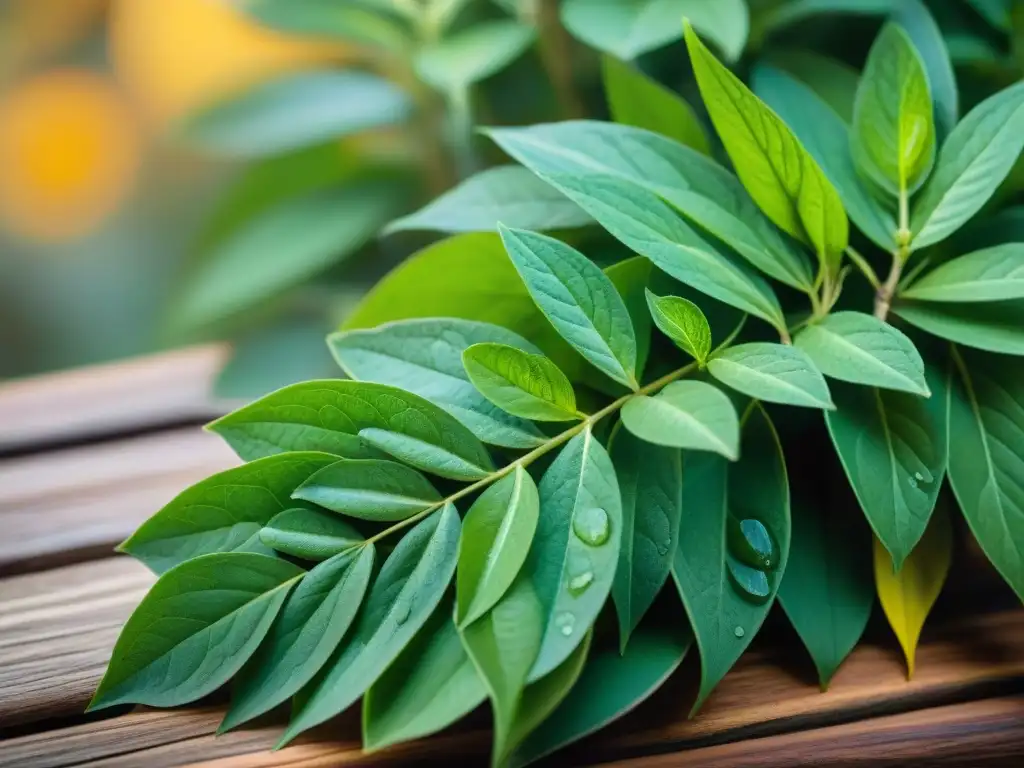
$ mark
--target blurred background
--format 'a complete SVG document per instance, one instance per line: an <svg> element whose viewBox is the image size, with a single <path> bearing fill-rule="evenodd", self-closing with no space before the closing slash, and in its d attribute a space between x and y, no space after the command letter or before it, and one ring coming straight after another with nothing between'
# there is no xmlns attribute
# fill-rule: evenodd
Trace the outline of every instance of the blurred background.
<svg viewBox="0 0 1024 768"><path fill-rule="evenodd" d="M431 239L416 233L378 239L380 228L497 159L473 137L473 124L524 123L575 116L606 116L600 84L599 37L576 34L567 70L534 40L535 15L556 4L532 0L295 0L288 24L262 25L250 8L283 6L276 0L0 0L0 378L19 377L135 355L203 340L230 339L235 351L217 386L223 395L249 397L293 380L333 374L322 339L382 271ZM886 3L749 1L736 66L769 55L822 93L840 112ZM1021 78L1024 4L997 0L936 0L928 3L947 40L963 99L961 114L982 97ZM456 45L420 56L411 72L382 65L375 51L407 45L404 37L384 38L411 18L427 18L416 44L448 27L471 30ZM302 12L329 4L369 7L387 23L366 33L310 36ZM635 57L639 67L689 98L677 34L668 49L656 39ZM784 29L776 23L786 5L868 12L868 16L793 14ZM262 92L238 108L236 95L287 82L294 109L281 109L280 93ZM442 123L416 122L402 131L407 113L429 114L436 108ZM376 79L324 79L352 67L375 74ZM1020 207L1000 224L1024 228ZM1007 196L1018 195L1021 173L1007 181ZM486 79L486 88L474 89L470 108L469 84ZM278 99L275 115L259 110ZM282 127L281 114L296 118Z"/></svg>

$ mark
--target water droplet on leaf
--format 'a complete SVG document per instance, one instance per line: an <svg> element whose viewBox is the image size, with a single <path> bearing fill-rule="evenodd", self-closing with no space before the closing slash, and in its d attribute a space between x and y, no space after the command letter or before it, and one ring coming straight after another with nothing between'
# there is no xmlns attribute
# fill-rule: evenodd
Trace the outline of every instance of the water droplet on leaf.
<svg viewBox="0 0 1024 768"><path fill-rule="evenodd" d="M771 593L771 588L767 574L762 570L750 567L731 558L727 558L727 565L730 579L734 587L741 596L748 601L761 605L767 601Z"/></svg>
<svg viewBox="0 0 1024 768"><path fill-rule="evenodd" d="M916 478L915 477L911 477L909 478L908 479L908 483L911 488L917 489L918 487L918 482Z"/></svg>
<svg viewBox="0 0 1024 768"><path fill-rule="evenodd" d="M585 571L570 578L568 585L569 594L576 596L584 592L591 584L594 580L594 573L591 571Z"/></svg>
<svg viewBox="0 0 1024 768"><path fill-rule="evenodd" d="M745 630L740 626L736 626L734 630L734 635L738 638L742 638L745 634Z"/></svg>
<svg viewBox="0 0 1024 768"><path fill-rule="evenodd" d="M406 602L395 607L395 619L398 625L404 624L409 618L411 611L410 603Z"/></svg>
<svg viewBox="0 0 1024 768"><path fill-rule="evenodd" d="M764 570L773 570L778 564L777 551L773 538L764 524L753 518L740 520L730 517L727 524L728 544L729 552L742 563L752 568Z"/></svg>
<svg viewBox="0 0 1024 768"><path fill-rule="evenodd" d="M574 515L572 526L575 534L581 541L592 546L599 546L605 543L610 537L610 531L609 516L604 509L597 507L582 509Z"/></svg>
<svg viewBox="0 0 1024 768"><path fill-rule="evenodd" d="M555 618L555 625L563 636L568 636L572 634L576 617L571 612L561 612Z"/></svg>

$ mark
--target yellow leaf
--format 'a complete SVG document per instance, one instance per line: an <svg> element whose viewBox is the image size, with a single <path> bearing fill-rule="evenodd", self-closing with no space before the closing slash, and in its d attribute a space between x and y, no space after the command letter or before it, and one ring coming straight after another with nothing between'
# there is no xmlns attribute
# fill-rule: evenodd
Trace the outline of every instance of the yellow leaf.
<svg viewBox="0 0 1024 768"><path fill-rule="evenodd" d="M886 616L904 651L908 668L908 680L913 676L915 654L922 627L941 590L950 566L952 547L952 532L948 512L941 504L936 509L922 538L907 558L899 572L895 572L889 553L876 537L874 541L874 568L877 593Z"/></svg>

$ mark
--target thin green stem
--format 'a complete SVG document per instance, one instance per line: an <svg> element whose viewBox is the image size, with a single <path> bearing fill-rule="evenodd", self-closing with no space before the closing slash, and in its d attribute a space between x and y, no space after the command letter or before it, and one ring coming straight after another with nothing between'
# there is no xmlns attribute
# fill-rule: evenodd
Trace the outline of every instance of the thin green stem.
<svg viewBox="0 0 1024 768"><path fill-rule="evenodd" d="M455 492L446 498L433 504L412 516L396 523L365 540L360 546L371 544L389 535L416 523L440 509L490 485L514 471L518 467L525 467L594 425L605 417L618 411L630 399L639 395L647 395L686 375L697 367L697 363L693 362L669 373L631 393L622 396L593 414L584 417L582 421L551 438L546 442L503 467L494 471L477 481Z"/></svg>
<svg viewBox="0 0 1024 768"><path fill-rule="evenodd" d="M881 285L881 282L876 273L864 256L857 251L853 247L848 245L845 251L846 254L868 281L871 285L873 289L878 290Z"/></svg>

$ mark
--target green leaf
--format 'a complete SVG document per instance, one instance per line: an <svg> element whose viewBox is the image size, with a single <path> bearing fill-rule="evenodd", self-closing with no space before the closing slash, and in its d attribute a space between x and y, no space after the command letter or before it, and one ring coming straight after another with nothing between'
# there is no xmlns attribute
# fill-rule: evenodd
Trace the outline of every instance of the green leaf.
<svg viewBox="0 0 1024 768"><path fill-rule="evenodd" d="M640 379L648 360L651 343L651 319L645 299L646 287L651 278L653 265L649 260L641 256L633 256L606 267L603 271L611 281L622 298L631 319L637 344L636 365L637 378Z"/></svg>
<svg viewBox="0 0 1024 768"><path fill-rule="evenodd" d="M767 274L793 287L811 287L813 280L808 263L801 251L784 238L758 208L734 175L703 154L659 135L633 127L593 121L568 121L521 128L490 129L488 133L503 150L543 178L576 176L583 178L562 192L568 195L576 189L588 199L586 182L593 176L612 176L659 196L690 219L733 248L745 259Z"/></svg>
<svg viewBox="0 0 1024 768"><path fill-rule="evenodd" d="M355 518L377 522L391 522L405 519L437 504L442 497L426 478L414 469L392 461L371 459L365 460L350 460L344 459L317 471L293 492L292 497L310 502L335 512Z"/></svg>
<svg viewBox="0 0 1024 768"><path fill-rule="evenodd" d="M541 645L544 629L544 611L531 580L525 576L516 580L496 604L482 616L462 629L463 644L485 683L491 700L494 718L493 766L503 765L510 747L509 741L527 679Z"/></svg>
<svg viewBox="0 0 1024 768"><path fill-rule="evenodd" d="M1007 243L977 251L945 262L916 281L900 293L900 298L930 301L959 302L986 302L1015 299L1024 299L1024 243Z"/></svg>
<svg viewBox="0 0 1024 768"><path fill-rule="evenodd" d="M109 666L89 706L89 711L129 702L166 707L189 703L214 691L234 676L262 641L291 588L305 572L284 560L253 553L214 553L181 564L161 576L128 619L115 644ZM216 643L216 652L211 652L212 643Z"/></svg>
<svg viewBox="0 0 1024 768"><path fill-rule="evenodd" d="M284 746L299 734L347 709L381 676L426 622L441 600L455 569L460 528L459 515L450 503L444 509L422 521L406 534L386 561L373 586L351 634L321 672L304 692L279 746Z"/></svg>
<svg viewBox="0 0 1024 768"><path fill-rule="evenodd" d="M217 154L248 158L269 156L361 131L402 122L409 114L411 105L407 96L396 86L377 75L355 71L324 71L293 74L266 82L189 116L180 129L187 140Z"/></svg>
<svg viewBox="0 0 1024 768"><path fill-rule="evenodd" d="M909 392L927 397L929 392L924 376L924 364L918 351L907 336L890 325L870 315L856 312L846 311L831 314L801 330L794 339L795 346L804 352L821 372L834 379L864 385Z"/></svg>
<svg viewBox="0 0 1024 768"><path fill-rule="evenodd" d="M766 8L757 21L762 35L781 30L815 15L827 14L883 15L892 12L893 0L794 0Z"/></svg>
<svg viewBox="0 0 1024 768"><path fill-rule="evenodd" d="M808 49L798 48L773 49L767 53L768 68L777 67L809 89L847 124L852 123L854 103L861 72L844 62ZM755 75L754 91L771 105L771 99L757 87ZM776 109L799 137L797 126L786 118L782 111ZM816 157L828 176L828 169L821 159ZM754 73L762 72L762 68L758 65ZM814 151L808 146L809 151Z"/></svg>
<svg viewBox="0 0 1024 768"><path fill-rule="evenodd" d="M684 453L681 531L672 572L695 634L702 661L701 686L691 714L697 711L714 688L747 647L767 615L786 565L790 547L789 491L782 450L767 414L755 403L745 423L741 458L733 468L721 457L705 453ZM754 526L763 536L752 540L744 534L742 525ZM742 560L749 552L758 554L759 569ZM755 541L760 548L751 549Z"/></svg>
<svg viewBox="0 0 1024 768"><path fill-rule="evenodd" d="M546 178L586 210L613 236L628 247L646 257L657 267L671 276L703 293L763 319L777 327L784 323L778 301L770 286L743 264L718 252L701 238L652 193L612 176L589 175L585 176L551 176Z"/></svg>
<svg viewBox="0 0 1024 768"><path fill-rule="evenodd" d="M938 337L967 346L992 352L1019 356L1024 355L1024 300L1018 300L972 304L899 303L893 307L894 313L910 324Z"/></svg>
<svg viewBox="0 0 1024 768"><path fill-rule="evenodd" d="M958 229L978 211L1008 174L1024 146L1024 83L1019 83L995 94L972 109L954 129L942 147L931 179L914 202L912 213L913 248L920 249L944 239Z"/></svg>
<svg viewBox="0 0 1024 768"><path fill-rule="evenodd" d="M935 159L936 140L932 105L928 81L922 62L908 36L898 24L891 22L884 26L871 48L857 92L851 138L852 153L859 170L875 183L893 195L910 194L917 189L927 176Z"/></svg>
<svg viewBox="0 0 1024 768"><path fill-rule="evenodd" d="M694 303L686 299L674 296L659 297L648 290L646 296L648 306L655 325L679 347L703 365L711 350L712 339L710 327L701 309Z"/></svg>
<svg viewBox="0 0 1024 768"><path fill-rule="evenodd" d="M669 384L655 396L636 396L627 401L621 411L622 422L627 429L639 438L656 445L717 453L731 460L738 458L739 426L736 411L729 397L716 387L701 381L682 381Z"/></svg>
<svg viewBox="0 0 1024 768"><path fill-rule="evenodd" d="M362 543L363 537L350 524L336 516L319 510L300 507L287 509L273 517L259 532L260 541L266 546L278 552L308 560L319 561L326 560Z"/></svg>
<svg viewBox="0 0 1024 768"><path fill-rule="evenodd" d="M510 753L530 734L546 721L571 692L582 673L590 649L593 631L588 629L569 656L557 667L545 676L533 682L524 689L515 720L512 724L506 746Z"/></svg>
<svg viewBox="0 0 1024 768"><path fill-rule="evenodd" d="M137 529L118 549L139 560L156 573L161 573L178 564L204 554L242 550L271 553L259 540L260 529L283 510L297 506L290 498L293 491L313 473L338 460L334 456L313 452L294 452L260 459L213 475L183 491Z"/></svg>
<svg viewBox="0 0 1024 768"><path fill-rule="evenodd" d="M574 203L528 170L519 166L500 166L479 172L433 200L420 210L391 222L384 230L384 234L410 230L424 230L446 232L494 232L499 221L511 227L540 231L565 230L586 226L592 223L592 219Z"/></svg>
<svg viewBox="0 0 1024 768"><path fill-rule="evenodd" d="M953 379L949 395L949 433L956 437L949 442L949 477L956 497L973 534L991 562L1019 596L1024 600L1024 502L1020 490L1024 477L1024 361L956 350L953 356L959 373Z"/></svg>
<svg viewBox="0 0 1024 768"><path fill-rule="evenodd" d="M830 409L834 407L828 387L821 373L804 351L791 346L773 343L754 342L730 347L717 355L707 363L708 372L719 381L741 393L762 401L815 408Z"/></svg>
<svg viewBox="0 0 1024 768"><path fill-rule="evenodd" d="M370 241L377 231L402 208L404 195L394 179L372 179L349 182L337 187L317 190L283 201L250 220L208 252L194 270L174 309L174 326L185 329L201 328L248 310L342 261Z"/></svg>
<svg viewBox="0 0 1024 768"><path fill-rule="evenodd" d="M621 0L611 3L601 0L567 0L562 6L562 22L573 35L597 49L622 59L629 60L678 40L682 35L680 20L686 15L700 32L714 41L730 61L738 59L746 42L749 25L746 3L741 0L717 0L713 3L696 0Z"/></svg>
<svg viewBox="0 0 1024 768"><path fill-rule="evenodd" d="M445 600L434 611L427 623L381 676L367 691L363 701L363 751L376 751L392 745L432 734L454 723L478 707L487 698L486 688L464 648L460 637L451 619L451 605Z"/></svg>
<svg viewBox="0 0 1024 768"><path fill-rule="evenodd" d="M815 160L838 191L849 216L861 231L877 245L885 250L894 248L897 225L894 213L883 206L860 181L850 150L849 129L840 117L807 86L773 67L758 65L753 74L752 81L756 93L767 102L790 127L798 139Z"/></svg>
<svg viewBox="0 0 1024 768"><path fill-rule="evenodd" d="M635 437L626 430L619 429L611 442L611 455L621 490L623 510L623 531L618 563L612 587L612 594L619 622L619 647L624 653L633 633L661 590L669 574L679 535L682 479L681 452L677 449L653 445Z"/></svg>
<svg viewBox="0 0 1024 768"><path fill-rule="evenodd" d="M631 320L624 302L611 282L595 264L570 246L544 235L501 227L499 231L509 256L538 307L562 336L592 364L615 381L635 389L636 341Z"/></svg>
<svg viewBox="0 0 1024 768"><path fill-rule="evenodd" d="M552 361L545 356L532 354L512 346L486 342L473 345L464 350L462 356L465 369L474 386L490 401L507 412L523 418L541 421L565 421L579 418L574 391L571 383Z"/></svg>
<svg viewBox="0 0 1024 768"><path fill-rule="evenodd" d="M561 704L523 743L512 757L511 765L520 768L594 733L630 712L660 688L677 669L693 642L692 633L683 621L671 627L661 627L645 624L639 626L628 648L621 654L611 648L602 648L591 653L579 678Z"/></svg>
<svg viewBox="0 0 1024 768"><path fill-rule="evenodd" d="M405 436L422 450L423 460L408 462L420 468L457 479L480 477L491 469L491 462L485 448L469 430L441 408L418 396L394 387L366 382L339 380L323 380L300 383L281 389L212 423L209 428L223 437L242 458L247 460L284 451L319 449L346 458L376 458L381 454L371 449L376 444L389 454L395 441L386 439L387 435Z"/></svg>
<svg viewBox="0 0 1024 768"><path fill-rule="evenodd" d="M692 108L685 100L638 69L615 58L607 55L602 57L602 69L604 86L611 116L618 123L642 128L675 140L704 154L710 154L710 145L704 128Z"/></svg>
<svg viewBox="0 0 1024 768"><path fill-rule="evenodd" d="M502 19L478 23L462 31L425 45L416 52L414 59L414 67L420 79L442 92L451 94L463 91L470 85L494 75L520 56L532 43L536 33L532 27L511 19Z"/></svg>
<svg viewBox="0 0 1024 768"><path fill-rule="evenodd" d="M940 143L947 136L957 123L959 110L958 104L959 100L955 75L943 33L925 4L917 0L901 0L892 10L892 19L900 24L912 42L924 65L934 106L935 122Z"/></svg>
<svg viewBox="0 0 1024 768"><path fill-rule="evenodd" d="M338 363L350 378L395 386L418 395L440 406L466 426L482 441L510 448L533 448L544 442L541 433L529 422L506 413L482 396L470 381L462 362L462 352L476 343L492 342L515 347L527 352L538 352L537 348L518 335L497 325L454 318L397 320L373 329L338 332L328 337L328 344Z"/></svg>
<svg viewBox="0 0 1024 768"><path fill-rule="evenodd" d="M834 393L837 409L825 414L832 440L851 485L873 530L891 555L898 569L921 537L935 506L946 468L947 418L945 412L946 372L928 370L935 396L928 400L909 394L867 387L839 385Z"/></svg>
<svg viewBox="0 0 1024 768"><path fill-rule="evenodd" d="M525 562L538 523L539 505L538 490L532 478L521 465L517 465L515 471L490 487L479 496L465 517L459 551L456 587L457 597L455 619L458 625L464 628L492 608L508 589Z"/></svg>
<svg viewBox="0 0 1024 768"><path fill-rule="evenodd" d="M940 505L918 545L907 559L902 568L897 571L882 544L876 539L874 549L874 567L876 587L883 610L904 651L908 667L908 680L913 677L917 644L925 621L943 586L951 564L953 544L952 527L944 506Z"/></svg>
<svg viewBox="0 0 1024 768"><path fill-rule="evenodd" d="M528 678L531 682L543 677L563 663L582 642L609 595L618 559L622 532L622 502L614 468L604 448L588 428L569 442L546 471L539 485L540 513L537 530L523 571L531 580L544 609L544 636L540 652Z"/></svg>
<svg viewBox="0 0 1024 768"><path fill-rule="evenodd" d="M293 34L339 40L344 42L381 48L403 54L414 43L395 19L375 10L366 2L347 2L341 8L336 0L235 0L235 5L259 22L272 28Z"/></svg>
<svg viewBox="0 0 1024 768"><path fill-rule="evenodd" d="M237 675L233 688L231 707L218 728L218 732L222 733L267 712L299 691L327 662L354 620L371 579L375 552L372 544L334 556L312 569L287 599L278 619L257 651Z"/></svg>
<svg viewBox="0 0 1024 768"><path fill-rule="evenodd" d="M872 546L870 534L853 509L839 508L831 502L815 504L794 500L792 507L792 540L788 564L778 592L779 601L815 664L822 690L826 690L837 669L857 644L868 622L874 600L874 589L870 551Z"/></svg>
<svg viewBox="0 0 1024 768"><path fill-rule="evenodd" d="M810 154L804 149L786 124L710 53L687 24L685 35L696 78L711 118L744 186L767 216L784 231L813 245L822 263L834 265L847 245L848 225L845 211L837 192Z"/></svg>

